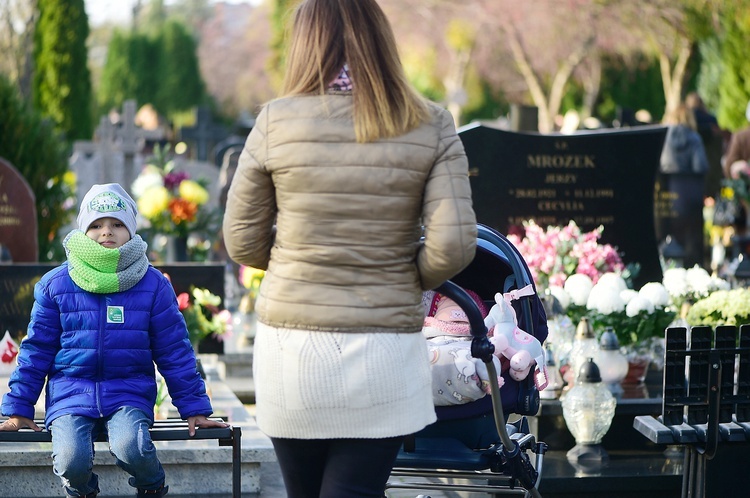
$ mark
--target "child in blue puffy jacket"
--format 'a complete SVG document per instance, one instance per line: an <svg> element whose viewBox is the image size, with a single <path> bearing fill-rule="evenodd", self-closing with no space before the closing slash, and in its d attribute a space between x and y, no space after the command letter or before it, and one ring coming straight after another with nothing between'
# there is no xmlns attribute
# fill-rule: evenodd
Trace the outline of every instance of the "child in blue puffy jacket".
<svg viewBox="0 0 750 498"><path fill-rule="evenodd" d="M165 380L174 405L194 436L196 427L221 427L227 424L207 419L213 411L203 381L196 369L196 360L172 285L163 274L149 264L146 254L147 244L135 233L137 205L119 184L93 185L84 197L77 220L78 228L67 235L63 242L68 260L42 277L33 290L35 299L26 338L21 343L17 367L9 379L10 392L2 398L2 415L10 417L0 425L1 431L14 431L23 428L42 430L34 421L34 406L46 382L45 424L52 433L53 471L61 479L67 496L95 497L99 493L98 476L93 472L94 442L101 431L107 433L111 453L115 456L117 465L131 475L128 483L136 488L138 497L161 497L167 494L164 472L147 429L152 425L157 390L154 363Z"/></svg>

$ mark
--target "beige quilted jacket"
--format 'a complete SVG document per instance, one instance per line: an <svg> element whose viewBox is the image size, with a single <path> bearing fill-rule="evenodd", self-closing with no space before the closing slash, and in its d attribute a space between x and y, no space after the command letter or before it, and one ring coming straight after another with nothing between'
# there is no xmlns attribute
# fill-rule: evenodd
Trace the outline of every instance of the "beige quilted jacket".
<svg viewBox="0 0 750 498"><path fill-rule="evenodd" d="M339 93L322 96L301 96L279 99L264 106L246 143L229 191L223 229L226 248L233 261L266 270L255 311L259 320L270 326L308 330L367 332L419 332L423 323L422 291L435 287L468 265L476 252L476 220L472 207L467 160L449 112L431 104L432 121L402 136L367 144L356 143L353 127L351 94Z"/></svg>

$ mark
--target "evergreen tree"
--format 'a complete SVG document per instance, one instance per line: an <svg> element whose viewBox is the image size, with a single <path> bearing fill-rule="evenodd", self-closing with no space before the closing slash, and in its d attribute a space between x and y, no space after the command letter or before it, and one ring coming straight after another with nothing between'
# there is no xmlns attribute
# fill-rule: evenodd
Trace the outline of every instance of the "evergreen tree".
<svg viewBox="0 0 750 498"><path fill-rule="evenodd" d="M105 110L120 109L125 100L134 99L140 104L155 102L157 84L156 69L159 65L159 46L145 35L138 33L127 33L117 30L113 34L108 47L107 58L102 73L98 96L99 105Z"/></svg>
<svg viewBox="0 0 750 498"><path fill-rule="evenodd" d="M39 112L27 105L21 98L16 87L4 76L0 76L0 155L16 167L29 184L36 198L38 230L39 257L41 261L64 261L64 254L58 233L63 226L70 221L75 211L75 201L72 190L75 186L68 169L68 150L65 143L54 130L51 122L43 120Z"/></svg>
<svg viewBox="0 0 750 498"><path fill-rule="evenodd" d="M89 32L88 18L85 12L83 0L38 0L39 19L35 32L34 54L35 70L32 88L34 106L45 116L49 117L68 140L91 138L93 130L91 99L92 95L90 74L87 64L87 53L86 42Z"/></svg>
<svg viewBox="0 0 750 498"><path fill-rule="evenodd" d="M202 103L204 95L204 86L201 78L197 55L197 43L184 25L176 21L166 21L159 37L160 58L157 70L158 80L156 84L157 91L154 103L157 110L167 115L188 110Z"/></svg>
<svg viewBox="0 0 750 498"><path fill-rule="evenodd" d="M175 113L188 110L204 102L205 93L204 85L200 72L197 55L197 43L182 23L172 20L164 23L155 35L148 35L143 32L116 32L110 42L99 89L98 100L101 106L106 109L119 109L125 100L134 99L140 105L151 103L159 113L170 116Z"/></svg>

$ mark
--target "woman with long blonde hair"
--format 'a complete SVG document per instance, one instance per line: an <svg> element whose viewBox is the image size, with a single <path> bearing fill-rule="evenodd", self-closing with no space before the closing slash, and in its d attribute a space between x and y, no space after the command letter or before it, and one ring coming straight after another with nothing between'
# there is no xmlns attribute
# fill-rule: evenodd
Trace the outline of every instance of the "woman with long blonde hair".
<svg viewBox="0 0 750 498"><path fill-rule="evenodd" d="M256 303L257 327L253 362L258 427L272 439L289 497L381 497L404 436L420 430L435 420L426 342L421 332L425 312L421 294L457 274L473 259L476 243L476 219L472 208L467 159L448 111L422 98L408 83L401 65L390 24L375 0L304 0L295 11L282 96L264 105L248 138L229 191L223 230L228 253L236 262L267 270Z"/></svg>

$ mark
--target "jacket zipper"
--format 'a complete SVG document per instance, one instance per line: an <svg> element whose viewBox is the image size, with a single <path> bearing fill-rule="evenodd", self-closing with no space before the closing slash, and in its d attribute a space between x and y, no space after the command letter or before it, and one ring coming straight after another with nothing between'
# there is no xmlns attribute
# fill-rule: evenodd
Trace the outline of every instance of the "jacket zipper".
<svg viewBox="0 0 750 498"><path fill-rule="evenodd" d="M106 300L104 296L100 296L100 315L98 335L99 335L97 357L97 377L95 381L95 389L96 407L100 418L104 416L102 412L100 386L103 375L103 352L104 332L106 324Z"/></svg>

